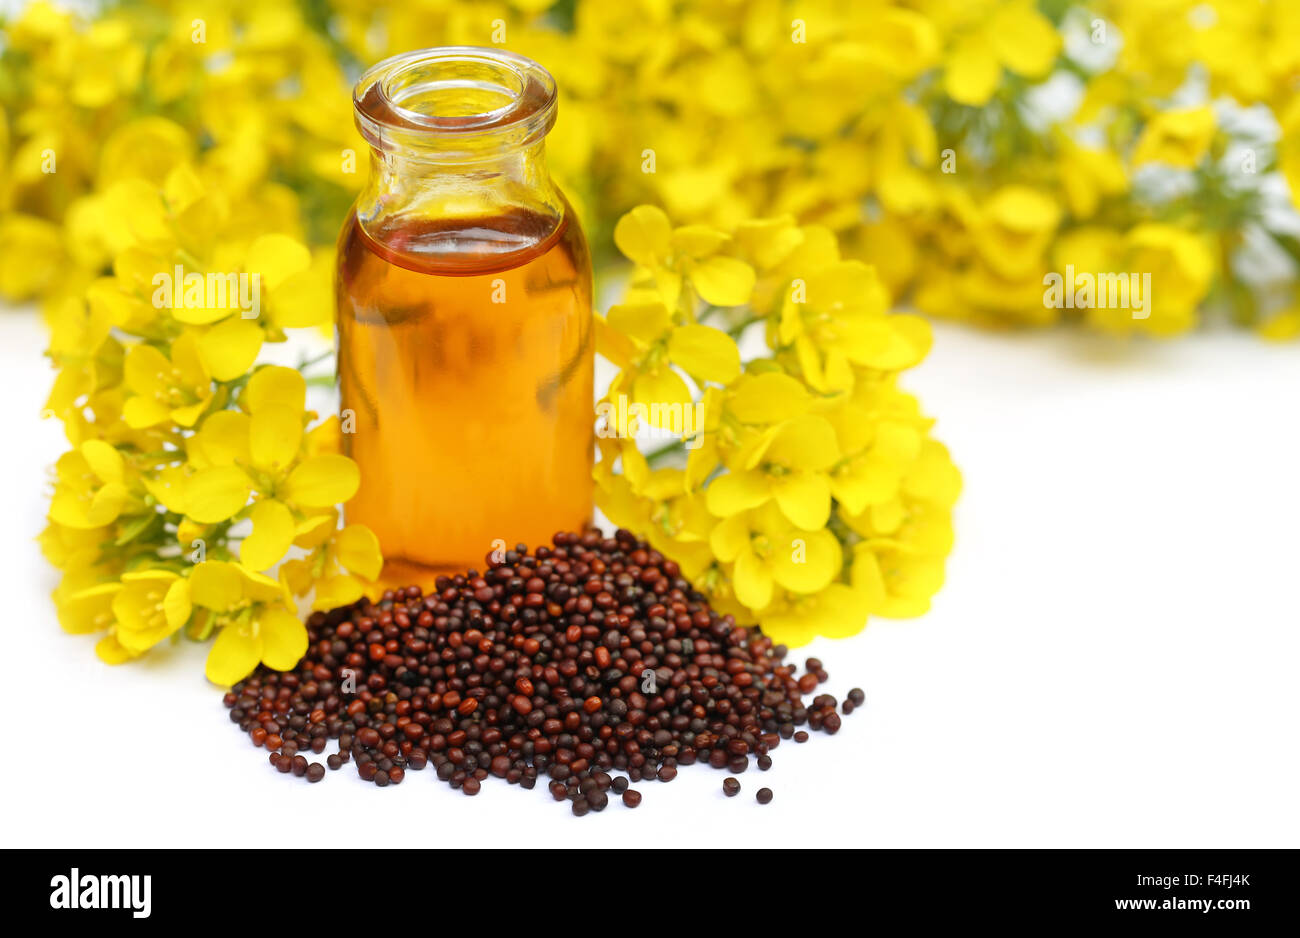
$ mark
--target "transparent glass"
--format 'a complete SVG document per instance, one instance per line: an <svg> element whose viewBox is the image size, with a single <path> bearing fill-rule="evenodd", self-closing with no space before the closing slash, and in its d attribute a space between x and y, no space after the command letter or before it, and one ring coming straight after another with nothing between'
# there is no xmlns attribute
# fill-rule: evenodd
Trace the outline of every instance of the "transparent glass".
<svg viewBox="0 0 1300 938"><path fill-rule="evenodd" d="M340 236L337 278L337 349L344 450L361 469L361 490L345 507L346 519L374 529L385 553L384 585L429 585L439 574L483 567L484 556L496 547L544 543L558 530L574 530L591 519L593 442L591 264L582 228L545 167L544 139L555 120L556 94L552 76L529 59L498 50L456 47L411 52L379 63L362 77L353 93L357 126L371 147L370 176Z"/></svg>

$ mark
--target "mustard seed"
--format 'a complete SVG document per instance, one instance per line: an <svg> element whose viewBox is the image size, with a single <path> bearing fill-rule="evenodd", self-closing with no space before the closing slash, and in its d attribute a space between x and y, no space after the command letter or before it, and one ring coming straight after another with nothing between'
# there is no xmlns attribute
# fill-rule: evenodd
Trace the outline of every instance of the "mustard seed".
<svg viewBox="0 0 1300 938"><path fill-rule="evenodd" d="M681 767L701 763L740 774L752 758L766 771L781 740L807 741L810 730L834 733L841 727L836 700L825 693L804 701L828 676L819 659L809 659L800 675L783 645L716 612L683 576L677 564L624 530L611 537L590 529L556 535L550 545L489 555L485 569L439 578L429 593L412 586L308 617L308 651L295 670L281 673L261 666L222 697L231 719L258 746L265 746L274 769L315 780L351 761L363 780L384 788L431 764L439 780L473 797L492 776L530 790L541 776L555 801L568 801L577 816L602 811L612 793L634 808L642 797L629 783L674 780ZM323 764L308 763L303 752L323 753L330 739L338 744ZM845 713L866 697L856 687L845 702Z"/></svg>

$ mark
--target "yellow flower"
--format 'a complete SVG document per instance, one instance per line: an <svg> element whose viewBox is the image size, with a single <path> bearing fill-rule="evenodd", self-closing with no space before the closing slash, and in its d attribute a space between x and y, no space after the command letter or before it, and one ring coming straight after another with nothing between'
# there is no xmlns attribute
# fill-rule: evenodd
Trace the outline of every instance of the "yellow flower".
<svg viewBox="0 0 1300 938"><path fill-rule="evenodd" d="M1014 280L1037 275L1041 269L1043 257L1060 220L1060 209L1050 197L1030 187L1010 184L994 193L983 207L975 244L983 260L1001 277Z"/></svg>
<svg viewBox="0 0 1300 938"><path fill-rule="evenodd" d="M755 280L754 270L745 261L718 253L730 239L727 234L702 225L687 226L674 231L665 212L653 206L641 205L624 215L615 227L614 241L622 253L648 272L666 304L674 308L679 300L684 279L688 280L704 303L721 307L741 305L749 299Z"/></svg>
<svg viewBox="0 0 1300 938"><path fill-rule="evenodd" d="M959 36L948 54L944 76L944 90L953 100L966 105L979 106L987 103L997 89L1003 68L1030 79L1045 78L1054 64L1062 44L1061 38L1050 20L1037 11L1032 0L1007 0L1003 2L970 4L968 14L977 24L976 28Z"/></svg>
<svg viewBox="0 0 1300 938"><path fill-rule="evenodd" d="M1216 121L1212 107L1205 105L1200 107L1165 111L1156 114L1148 121L1137 143L1133 157L1134 165L1156 162L1179 168L1190 169L1198 164L1207 151L1215 133Z"/></svg>
<svg viewBox="0 0 1300 938"><path fill-rule="evenodd" d="M281 580L292 593L301 596L314 589L313 609L330 609L353 603L363 596L368 588L380 575L383 562L378 539L367 527L353 524L337 530L337 513L331 512L299 524L293 544L312 549L308 557L286 561L281 568Z"/></svg>
<svg viewBox="0 0 1300 938"><path fill-rule="evenodd" d="M731 516L714 527L709 542L714 554L720 561L734 565L731 574L732 584L736 598L753 612L760 612L769 605L777 587L801 594L816 593L827 587L840 572L841 552L839 540L827 529L807 530L795 526L769 504L768 507Z"/></svg>
<svg viewBox="0 0 1300 938"><path fill-rule="evenodd" d="M814 388L821 391L849 390L854 380L849 364L882 370L901 370L917 364L928 351L931 337L927 323L913 316L885 316L890 300L873 267L855 261L844 261L809 273L801 286L792 286L781 307L777 336L780 347L793 346L802 376Z"/></svg>
<svg viewBox="0 0 1300 938"><path fill-rule="evenodd" d="M707 505L712 514L725 518L763 505L773 499L790 522L806 530L823 527L829 518L831 505L831 485L827 471L841 457L834 428L824 417L810 414L788 420L770 429L739 466L714 480L707 489Z"/></svg>
<svg viewBox="0 0 1300 938"><path fill-rule="evenodd" d="M857 634L865 627L870 610L870 598L864 589L835 581L816 594L807 595L792 594L761 615L761 623L764 633L777 642L792 647L803 646L819 636L842 638Z"/></svg>
<svg viewBox="0 0 1300 938"><path fill-rule="evenodd" d="M43 219L18 213L0 214L0 244L5 244L5 250L0 252L0 296L15 302L26 300L39 293L52 283L60 268L63 251L61 231L57 226Z"/></svg>
<svg viewBox="0 0 1300 938"><path fill-rule="evenodd" d="M306 650L308 641L305 625L285 606L286 596L280 584L239 564L210 560L196 566L189 578L192 603L210 611L220 629L207 658L206 675L213 683L228 686L242 679L260 663L279 670L286 670L295 666Z"/></svg>
<svg viewBox="0 0 1300 938"><path fill-rule="evenodd" d="M56 470L58 479L49 514L51 520L66 527L77 529L100 528L112 523L133 506L134 500L126 483L126 466L121 454L109 444L100 440L87 440L76 449L66 453L57 461Z"/></svg>
<svg viewBox="0 0 1300 938"><path fill-rule="evenodd" d="M1128 187L1127 175L1119 155L1110 150L1086 148L1067 143L1063 148L1060 160L1061 183L1066 204L1074 218L1090 219L1096 212L1102 198L1124 193Z"/></svg>
<svg viewBox="0 0 1300 938"><path fill-rule="evenodd" d="M130 346L125 354L123 376L124 384L131 393L126 400L123 415L127 425L135 429L148 428L169 420L182 427L193 427L208 406L214 392L211 378L201 359L196 336L186 331L171 344L170 357L152 345L138 344Z"/></svg>
<svg viewBox="0 0 1300 938"><path fill-rule="evenodd" d="M857 515L870 505L879 504L890 499L899 491L904 474L920 452L923 441L922 434L913 426L903 422L883 421L873 427L874 435L870 445L837 468L831 479L832 493L847 514Z"/></svg>
<svg viewBox="0 0 1300 938"><path fill-rule="evenodd" d="M662 426L671 415L690 405L693 396L685 381L671 366L676 365L701 384L708 381L724 384L731 383L740 373L739 351L734 341L721 330L695 323L674 325L671 312L659 299L641 303L616 305L598 323L598 350L632 375L632 400L647 408L646 421L653 426ZM665 409L662 404L679 410Z"/></svg>
<svg viewBox="0 0 1300 938"><path fill-rule="evenodd" d="M70 592L64 595L56 595L57 609L60 624L65 631L75 634L82 634L107 630L114 624L113 602L116 596L123 588L120 582L98 584Z"/></svg>
<svg viewBox="0 0 1300 938"><path fill-rule="evenodd" d="M1121 245L1121 272L1128 272L1131 281L1136 277L1144 302L1139 304L1136 293L1131 290L1128 304L1096 306L1086 311L1088 321L1099 329L1120 333L1139 331L1161 336L1175 335L1196 325L1198 308L1207 295L1216 271L1215 256L1201 235L1179 227L1161 223L1147 223L1135 227L1126 234Z"/></svg>
<svg viewBox="0 0 1300 938"><path fill-rule="evenodd" d="M121 588L112 599L112 608L116 623L115 635L119 645L132 655L139 655L182 628L191 617L190 582L172 571L158 569L124 573L121 578Z"/></svg>

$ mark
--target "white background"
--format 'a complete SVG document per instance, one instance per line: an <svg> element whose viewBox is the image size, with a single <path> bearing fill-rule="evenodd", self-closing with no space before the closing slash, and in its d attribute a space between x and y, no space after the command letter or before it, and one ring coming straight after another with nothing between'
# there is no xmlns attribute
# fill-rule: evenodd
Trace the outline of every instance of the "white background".
<svg viewBox="0 0 1300 938"><path fill-rule="evenodd" d="M201 673L205 648L188 644L118 669L97 662L90 639L61 633L47 595L56 581L33 540L43 524L47 467L63 449L60 426L37 416L52 375L43 357L44 327L32 313L0 312L0 360L8 416L0 493L0 560L8 602L3 646L9 753L0 776L5 846L471 845L1044 846L1300 846L1297 797L1300 637L1300 350L1222 331L1170 344L1121 344L1068 332L993 334L941 325L932 355L910 379L966 476L948 582L928 616L907 622L874 621L861 636L802 649L825 660L836 696L861 685L869 699L836 736L782 744L769 773L750 769L735 800L721 796L721 771L686 767L673 784L642 783L643 806L576 819L540 785L530 793L490 778L472 800L419 771L383 791L359 781L350 765L316 785L275 772L238 729ZM760 784L776 792L768 807L753 801Z"/></svg>

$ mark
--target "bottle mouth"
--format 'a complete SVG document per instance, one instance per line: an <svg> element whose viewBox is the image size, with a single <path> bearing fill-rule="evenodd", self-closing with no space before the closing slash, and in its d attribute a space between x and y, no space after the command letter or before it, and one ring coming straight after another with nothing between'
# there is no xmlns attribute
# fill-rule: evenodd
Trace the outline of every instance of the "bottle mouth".
<svg viewBox="0 0 1300 938"><path fill-rule="evenodd" d="M353 97L357 128L370 145L382 151L407 150L409 155L434 161L483 158L539 140L553 127L556 113L556 88L554 79L541 65L525 57L498 49L463 46L418 50L391 57L370 68L355 85Z"/></svg>

